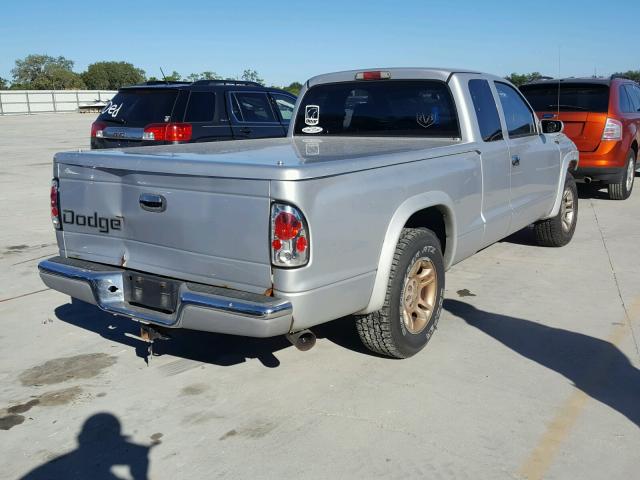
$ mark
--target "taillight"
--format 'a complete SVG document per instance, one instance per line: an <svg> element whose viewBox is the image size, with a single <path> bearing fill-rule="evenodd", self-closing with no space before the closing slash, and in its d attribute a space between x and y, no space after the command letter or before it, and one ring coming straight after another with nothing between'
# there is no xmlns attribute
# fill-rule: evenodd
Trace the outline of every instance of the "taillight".
<svg viewBox="0 0 640 480"><path fill-rule="evenodd" d="M145 126L143 134L143 140L176 142L181 141L189 141L192 137L192 125L188 123L160 123L158 124L152 124Z"/></svg>
<svg viewBox="0 0 640 480"><path fill-rule="evenodd" d="M59 208L59 184L58 179L54 178L51 183L50 196L50 205L51 219L53 224L56 229L61 229L60 213Z"/></svg>
<svg viewBox="0 0 640 480"><path fill-rule="evenodd" d="M308 229L303 214L296 208L289 205L274 203L271 209L271 253L273 265L279 267L299 267L307 264L309 257L309 246Z"/></svg>
<svg viewBox="0 0 640 480"><path fill-rule="evenodd" d="M622 132L623 126L621 122L617 120L608 117L605 126L602 137L602 140L622 140Z"/></svg>
<svg viewBox="0 0 640 480"><path fill-rule="evenodd" d="M388 71L366 71L364 72L360 72L356 73L355 80L382 80L391 78L391 73Z"/></svg>
<svg viewBox="0 0 640 480"><path fill-rule="evenodd" d="M92 123L91 130L91 137L94 138L103 138L104 134L104 130L107 126L107 124L103 122L99 121L96 121Z"/></svg>

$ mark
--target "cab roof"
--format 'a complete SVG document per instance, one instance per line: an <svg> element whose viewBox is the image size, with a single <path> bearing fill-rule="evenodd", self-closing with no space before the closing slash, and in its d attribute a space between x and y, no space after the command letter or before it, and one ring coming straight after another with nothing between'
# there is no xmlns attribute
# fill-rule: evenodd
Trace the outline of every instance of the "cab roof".
<svg viewBox="0 0 640 480"><path fill-rule="evenodd" d="M438 80L446 82L455 74L460 73L466 73L477 74L494 78L498 77L473 70L450 68L416 67L397 67L395 68L369 68L336 72L319 75L311 78L306 83L307 87L320 84L354 81L356 74L360 72L379 71L390 72L392 79L410 80L425 79Z"/></svg>

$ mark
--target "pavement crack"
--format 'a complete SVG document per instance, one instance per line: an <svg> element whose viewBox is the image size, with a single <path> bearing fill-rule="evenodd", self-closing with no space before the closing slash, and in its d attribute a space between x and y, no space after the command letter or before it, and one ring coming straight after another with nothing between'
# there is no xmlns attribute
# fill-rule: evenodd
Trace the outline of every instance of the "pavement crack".
<svg viewBox="0 0 640 480"><path fill-rule="evenodd" d="M610 252L607 244L606 239L598 218L593 199L590 199L590 204L595 220L595 222L599 232L605 252L606 252L612 275L625 316L625 318L633 340L637 356L640 358L640 349L637 337L636 336L628 309L623 297Z"/></svg>
<svg viewBox="0 0 640 480"><path fill-rule="evenodd" d="M0 303L5 302L12 300L21 298L32 295L50 290L50 288L47 288L43 289L27 293L18 295L11 297L3 299L0 299Z"/></svg>

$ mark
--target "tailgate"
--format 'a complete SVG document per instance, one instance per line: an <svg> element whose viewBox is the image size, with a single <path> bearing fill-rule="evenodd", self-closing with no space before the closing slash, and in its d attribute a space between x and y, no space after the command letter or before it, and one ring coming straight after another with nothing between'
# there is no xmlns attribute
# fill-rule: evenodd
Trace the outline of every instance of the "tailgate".
<svg viewBox="0 0 640 480"><path fill-rule="evenodd" d="M270 199L268 180L217 178L188 175L174 175L90 166L56 164L60 186L60 206L62 218L64 249L67 256L180 279L262 293L271 286L270 252L268 248Z"/></svg>
<svg viewBox="0 0 640 480"><path fill-rule="evenodd" d="M563 121L565 127L564 132L576 145L579 151L586 152L592 152L596 150L600 143L607 117L607 113L585 112L560 112L560 114L548 112L543 112L538 115L542 119L550 117Z"/></svg>

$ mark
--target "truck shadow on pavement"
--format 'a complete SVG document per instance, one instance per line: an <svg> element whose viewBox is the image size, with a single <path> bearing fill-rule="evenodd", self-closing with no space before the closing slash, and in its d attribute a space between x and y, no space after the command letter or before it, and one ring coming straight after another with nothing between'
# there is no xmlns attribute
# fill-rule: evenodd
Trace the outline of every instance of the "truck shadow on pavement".
<svg viewBox="0 0 640 480"><path fill-rule="evenodd" d="M627 357L612 343L594 337L562 329L546 326L524 319L482 311L467 303L455 300L445 300L444 308L470 325L489 335L520 355L560 374L572 382L574 386L592 398L610 407L626 417L640 428L640 371L632 365Z"/></svg>
<svg viewBox="0 0 640 480"><path fill-rule="evenodd" d="M266 368L275 368L281 364L274 353L294 346L283 336L268 338L254 338L178 329L167 330L171 338L167 341L155 341L153 350L155 355L168 355L220 366L233 366L251 359L258 359ZM62 321L98 334L109 341L116 342L133 348L139 357L148 361L148 344L125 334L139 335L139 324L128 319L107 314L94 306L74 299L72 303L59 306L55 311L56 317ZM313 329L318 339L325 338L342 347L359 353L375 355L364 347L358 337L352 317L347 317L317 327Z"/></svg>
<svg viewBox="0 0 640 480"><path fill-rule="evenodd" d="M78 447L72 451L52 459L23 476L21 480L83 479L102 480L114 480L121 478L112 472L112 466L127 466L133 480L144 480L148 479L149 452L156 443L149 445L134 444L127 436L122 435L120 421L110 413L97 413L88 418L83 425L78 437Z"/></svg>

